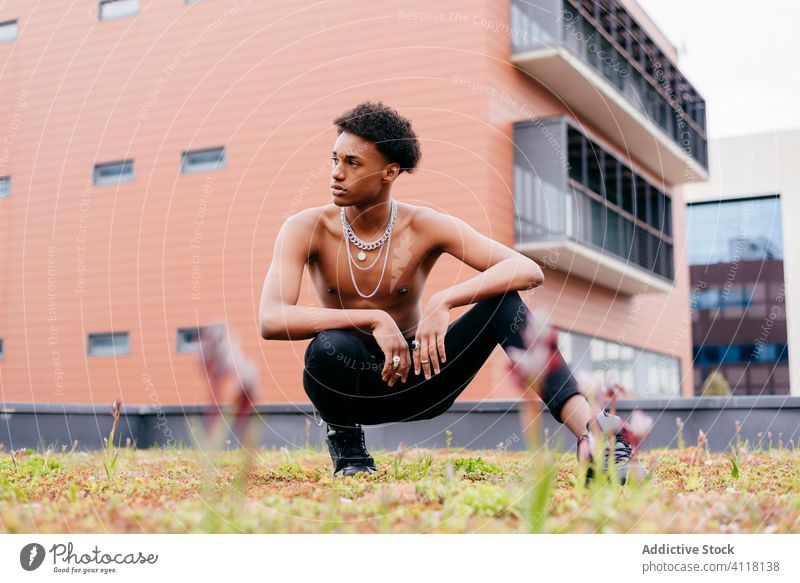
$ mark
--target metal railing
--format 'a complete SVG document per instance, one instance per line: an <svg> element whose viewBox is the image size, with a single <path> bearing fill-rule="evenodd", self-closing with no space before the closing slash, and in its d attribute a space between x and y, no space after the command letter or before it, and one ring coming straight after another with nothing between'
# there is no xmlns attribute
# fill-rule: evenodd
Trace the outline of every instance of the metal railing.
<svg viewBox="0 0 800 583"><path fill-rule="evenodd" d="M625 48L589 14L574 0L550 1L547 9L525 0L512 0L511 19L512 52L522 52L544 47L563 46L598 73L641 113L659 127L682 150L704 168L708 168L707 140L705 128L705 101L691 86L668 59L657 50L651 42L647 42L648 57L634 58L630 46L638 46L639 39L632 41L632 17L617 3L613 3L618 16L629 23L628 28L621 25L619 29L627 41Z"/></svg>

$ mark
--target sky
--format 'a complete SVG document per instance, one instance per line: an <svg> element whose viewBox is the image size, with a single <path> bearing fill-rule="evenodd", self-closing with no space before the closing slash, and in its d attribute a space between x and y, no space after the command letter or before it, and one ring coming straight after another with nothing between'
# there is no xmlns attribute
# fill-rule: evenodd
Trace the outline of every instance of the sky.
<svg viewBox="0 0 800 583"><path fill-rule="evenodd" d="M757 2L741 0L637 0L679 51L679 68L706 100L708 115L708 133L711 138L800 128L800 42L797 31L800 20L800 3L795 0L764 0Z"/></svg>

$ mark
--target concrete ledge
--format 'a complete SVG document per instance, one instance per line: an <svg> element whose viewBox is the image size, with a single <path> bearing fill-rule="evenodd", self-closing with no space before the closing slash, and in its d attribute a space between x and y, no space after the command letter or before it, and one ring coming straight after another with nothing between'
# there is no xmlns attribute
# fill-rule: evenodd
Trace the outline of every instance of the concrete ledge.
<svg viewBox="0 0 800 583"><path fill-rule="evenodd" d="M694 444L701 429L708 435L710 448L719 452L735 442L735 426L737 419L742 425L741 439L767 446L770 431L774 447L782 439L785 446L800 447L800 397L778 396L742 396L738 397L684 398L646 400L623 400L618 405L618 414L624 418L636 407L653 416L655 426L642 448L677 447L676 419L681 418L685 425L683 435L686 444ZM525 449L516 401L459 401L446 413L431 420L366 427L368 445L374 449L395 450L398 446L443 447L446 442L446 431L451 432L451 446L469 449ZM0 406L0 441L7 449L24 447L71 446L76 438L80 450L100 449L112 425L110 407L87 404L58 404L4 403ZM197 432L208 406L203 405L169 405L158 407L134 404L124 407L117 432L123 443L128 437L139 447L195 447ZM257 424L261 429L261 444L266 447L296 447L319 446L324 442L324 427L316 424L312 407L309 403L260 405L256 407ZM543 428L547 430L550 446L564 451L574 450L575 439L566 427L558 424L545 409ZM231 447L236 447L236 438L230 434Z"/></svg>

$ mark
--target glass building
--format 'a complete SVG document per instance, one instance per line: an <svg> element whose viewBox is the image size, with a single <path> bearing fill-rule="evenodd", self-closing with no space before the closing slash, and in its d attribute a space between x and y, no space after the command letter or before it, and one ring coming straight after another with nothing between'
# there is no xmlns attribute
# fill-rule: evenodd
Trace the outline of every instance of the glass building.
<svg viewBox="0 0 800 583"><path fill-rule="evenodd" d="M687 216L687 248L692 286L691 298L695 385L697 394L702 394L703 383L714 370L720 372L730 386L732 394L789 394L789 373L783 261L783 239L780 195L762 196L689 204Z"/></svg>

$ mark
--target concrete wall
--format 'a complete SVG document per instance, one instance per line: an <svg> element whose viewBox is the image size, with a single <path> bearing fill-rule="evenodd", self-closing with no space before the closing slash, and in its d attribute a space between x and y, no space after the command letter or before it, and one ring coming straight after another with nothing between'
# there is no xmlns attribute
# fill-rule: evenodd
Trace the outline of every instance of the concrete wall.
<svg viewBox="0 0 800 583"><path fill-rule="evenodd" d="M684 438L687 445L695 445L700 428L708 435L710 448L718 452L735 442L735 426L737 419L742 425L741 438L755 444L760 440L767 447L768 431L773 433L773 446L777 447L780 436L785 446L800 447L800 397L761 396L745 397L684 398L664 400L621 401L617 413L625 419L635 407L651 415L655 422L653 431L643 445L643 449L677 446L676 417L685 422ZM516 403L512 401L476 402L461 401L455 404L448 412L433 420L366 427L368 447L375 450L394 450L400 447L443 447L446 442L445 429L452 431L452 448L524 450L524 441ZM0 441L7 449L55 444L56 449L77 439L80 450L100 448L112 425L110 413L85 405L47 406L24 404L6 404L0 410ZM196 447L204 408L196 406L179 407L169 406L157 410L147 407L124 408L117 433L123 444L129 436L140 448L153 447L171 448L181 445ZM310 405L259 405L256 426L260 431L261 444L267 447L285 447L292 448L321 445L324 439L324 426L316 426ZM543 427L547 429L551 446L564 451L574 451L576 438L545 411ZM232 434L230 447L236 447L236 439Z"/></svg>

